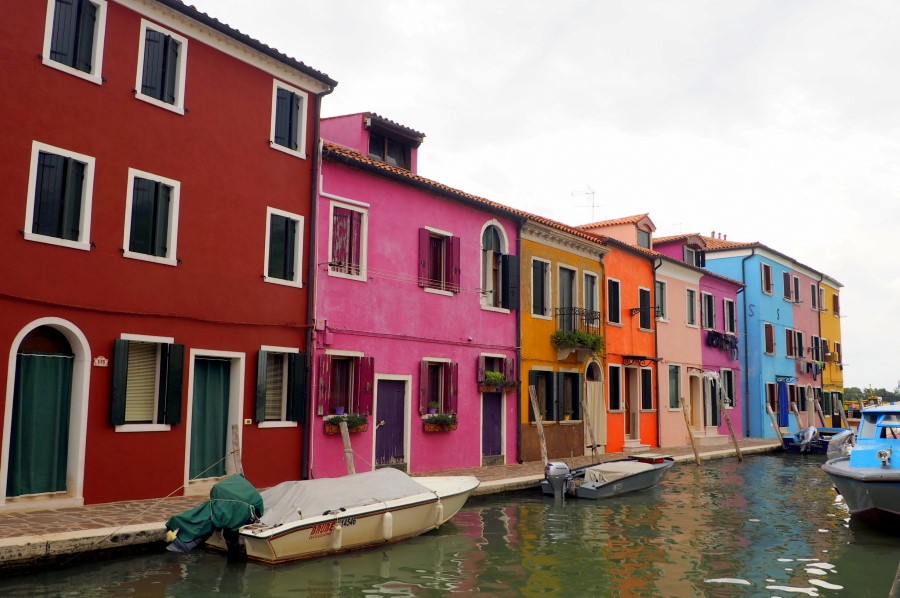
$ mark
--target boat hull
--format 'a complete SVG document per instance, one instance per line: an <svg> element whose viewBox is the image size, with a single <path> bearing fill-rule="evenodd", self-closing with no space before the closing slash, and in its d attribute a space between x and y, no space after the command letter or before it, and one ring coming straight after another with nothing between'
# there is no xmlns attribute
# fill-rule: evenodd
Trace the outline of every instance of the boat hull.
<svg viewBox="0 0 900 598"><path fill-rule="evenodd" d="M271 527L260 524L247 525L239 530L239 540L247 559L273 564L336 554L397 542L418 536L440 526L456 514L480 483L475 477L449 476L445 478L415 478L430 491L415 496L348 509L337 513L304 519L287 524ZM227 550L227 545L221 533L217 531L206 543L213 548Z"/></svg>
<svg viewBox="0 0 900 598"><path fill-rule="evenodd" d="M849 429L841 428L817 428L818 432L818 438L810 442L804 447L796 435L792 434L783 437L784 451L794 453L806 453L828 455L832 438L838 437L844 433L852 433Z"/></svg>
<svg viewBox="0 0 900 598"><path fill-rule="evenodd" d="M615 461L607 462L576 469L571 472L571 482L567 484L566 494L574 497L594 500L614 497L651 488L659 483L669 469L674 465L674 461L671 457L657 458L643 460L637 457ZM615 479L601 480L586 480L586 472L592 468L600 466L607 466L611 467L620 464L627 465L634 463L646 463L646 468L631 474L615 476ZM551 484L546 479L541 481L541 487L544 494L554 496Z"/></svg>
<svg viewBox="0 0 900 598"><path fill-rule="evenodd" d="M869 518L878 518L885 517L896 518L900 517L900 470L887 468L861 467L850 467L850 457L843 457L826 462L821 468L828 474L847 505L851 515Z"/></svg>

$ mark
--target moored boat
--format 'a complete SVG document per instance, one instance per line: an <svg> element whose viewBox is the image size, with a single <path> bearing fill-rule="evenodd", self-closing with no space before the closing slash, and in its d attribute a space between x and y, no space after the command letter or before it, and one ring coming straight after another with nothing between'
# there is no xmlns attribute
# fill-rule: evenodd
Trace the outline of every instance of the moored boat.
<svg viewBox="0 0 900 598"><path fill-rule="evenodd" d="M863 409L855 444L849 455L829 460L821 467L831 478L848 507L852 516L869 518L900 517L900 403L892 403Z"/></svg>
<svg viewBox="0 0 900 598"><path fill-rule="evenodd" d="M479 484L478 479L471 476L411 477L396 469L385 468L378 470L336 478L284 482L262 492L264 511L259 521L242 526L237 531L238 550L251 560L274 563L317 557L391 543L414 537L438 527L454 516ZM219 530L206 541L213 548L227 550L229 544Z"/></svg>
<svg viewBox="0 0 900 598"><path fill-rule="evenodd" d="M674 463L674 459L668 455L645 454L612 461L597 463L569 470L564 462L549 462L545 469L545 479L540 482L543 494L554 495L554 478L562 482L565 493L570 496L588 499L608 498L646 489L657 485Z"/></svg>
<svg viewBox="0 0 900 598"><path fill-rule="evenodd" d="M794 434L784 435L783 440L785 452L820 454L826 455L835 452L829 448L832 443L847 442L852 436L852 430L847 428L831 427L818 427L810 426Z"/></svg>

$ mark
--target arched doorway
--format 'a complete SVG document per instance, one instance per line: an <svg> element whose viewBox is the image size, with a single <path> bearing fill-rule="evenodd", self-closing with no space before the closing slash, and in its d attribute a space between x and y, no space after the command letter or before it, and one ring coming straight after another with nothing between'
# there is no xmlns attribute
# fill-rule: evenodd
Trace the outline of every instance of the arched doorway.
<svg viewBox="0 0 900 598"><path fill-rule="evenodd" d="M604 382L600 365L596 362L590 362L587 367L585 376L586 384L585 394L587 406L587 412L594 441L598 445L596 448L598 453L604 453L607 442L607 418L606 405L603 394ZM585 436L586 442L585 455L592 455L590 443L591 434L586 430Z"/></svg>

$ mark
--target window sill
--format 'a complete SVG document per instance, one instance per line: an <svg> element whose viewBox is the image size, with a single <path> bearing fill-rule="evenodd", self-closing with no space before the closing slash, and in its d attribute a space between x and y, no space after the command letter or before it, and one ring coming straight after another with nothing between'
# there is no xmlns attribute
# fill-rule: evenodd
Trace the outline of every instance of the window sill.
<svg viewBox="0 0 900 598"><path fill-rule="evenodd" d="M179 101L174 104L171 104L143 94L140 92L136 92L135 98L142 101L177 114L184 116L185 112L183 104Z"/></svg>
<svg viewBox="0 0 900 598"><path fill-rule="evenodd" d="M305 160L306 156L305 152L299 149L295 150L277 143L274 140L270 139L269 142L271 148L278 151L292 156L301 159Z"/></svg>
<svg viewBox="0 0 900 598"><path fill-rule="evenodd" d="M177 259L175 258L160 257L147 254L138 253L125 250L123 256L127 258L153 263L170 266L177 266Z"/></svg>
<svg viewBox="0 0 900 598"><path fill-rule="evenodd" d="M44 57L41 62L47 66L76 77L101 86L103 83L101 74L92 73L88 73Z"/></svg>
<svg viewBox="0 0 900 598"><path fill-rule="evenodd" d="M532 312L531 317L535 319L547 320L548 321L553 319L553 317L548 315L535 314L533 313Z"/></svg>
<svg viewBox="0 0 900 598"><path fill-rule="evenodd" d="M257 424L258 428L294 428L298 427L298 422L292 421L262 421Z"/></svg>
<svg viewBox="0 0 900 598"><path fill-rule="evenodd" d="M487 305L482 304L481 309L485 311L489 311L497 313L510 314L511 310L507 308L498 307Z"/></svg>
<svg viewBox="0 0 900 598"><path fill-rule="evenodd" d="M328 276L338 278L363 282L367 282L367 275L365 269L361 269L361 274L351 274L330 269L328 271Z"/></svg>
<svg viewBox="0 0 900 598"><path fill-rule="evenodd" d="M115 430L117 433L146 432L156 432L171 431L171 425L167 424L124 424L122 425L115 426Z"/></svg>
<svg viewBox="0 0 900 598"><path fill-rule="evenodd" d="M606 323L610 326L613 326L623 328L624 326L621 322L617 322L609 321Z"/></svg>
<svg viewBox="0 0 900 598"><path fill-rule="evenodd" d="M25 232L24 237L26 240L54 245L69 248L87 251L91 251L91 246L89 242L79 241L73 241L49 236Z"/></svg>
<svg viewBox="0 0 900 598"><path fill-rule="evenodd" d="M264 282L278 285L298 288L302 288L303 286L301 281L288 280L266 276L264 274L263 278Z"/></svg>
<svg viewBox="0 0 900 598"><path fill-rule="evenodd" d="M428 287L423 287L424 291L427 293L452 297L454 296L454 292Z"/></svg>

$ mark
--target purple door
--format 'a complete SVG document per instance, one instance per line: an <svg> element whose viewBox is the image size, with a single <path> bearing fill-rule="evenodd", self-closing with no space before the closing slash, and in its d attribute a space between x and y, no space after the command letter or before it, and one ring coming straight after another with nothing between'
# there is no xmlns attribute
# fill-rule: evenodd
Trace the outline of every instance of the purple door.
<svg viewBox="0 0 900 598"><path fill-rule="evenodd" d="M404 446L404 411L405 381L379 380L377 388L376 439L375 444L376 466L381 466L405 463Z"/></svg>
<svg viewBox="0 0 900 598"><path fill-rule="evenodd" d="M502 393L493 392L491 393L484 393L482 396L483 414L482 419L482 450L483 456L488 457L499 456L503 454L502 447Z"/></svg>

